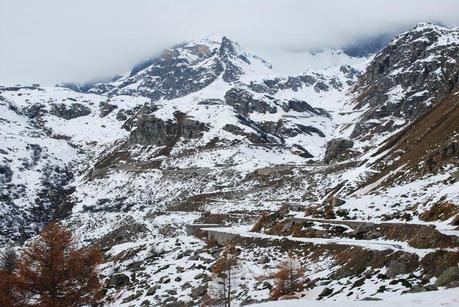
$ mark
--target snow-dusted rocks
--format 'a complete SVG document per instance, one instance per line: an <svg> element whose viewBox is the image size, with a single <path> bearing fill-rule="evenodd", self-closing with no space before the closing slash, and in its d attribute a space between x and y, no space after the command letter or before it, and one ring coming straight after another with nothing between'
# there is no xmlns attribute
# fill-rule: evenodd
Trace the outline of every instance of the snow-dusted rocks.
<svg viewBox="0 0 459 307"><path fill-rule="evenodd" d="M393 39L391 43L377 54L355 86L353 90L357 95L354 108L365 111L353 134L354 137L365 135L371 132L392 131L399 127L408 120L412 120L422 114L443 97L450 93L458 81L459 71L457 63L459 59L459 30L446 28L431 24L422 23Z"/></svg>
<svg viewBox="0 0 459 307"><path fill-rule="evenodd" d="M224 36L217 36L202 39L166 50L158 57L146 62L143 66L139 67L111 82L97 84L88 91L95 93L113 95L138 95L148 97L153 100L178 98L203 89L208 86L219 78L228 84L240 81L245 78L250 78L250 75L267 76L270 72L270 65L263 60L244 51L241 47Z"/></svg>

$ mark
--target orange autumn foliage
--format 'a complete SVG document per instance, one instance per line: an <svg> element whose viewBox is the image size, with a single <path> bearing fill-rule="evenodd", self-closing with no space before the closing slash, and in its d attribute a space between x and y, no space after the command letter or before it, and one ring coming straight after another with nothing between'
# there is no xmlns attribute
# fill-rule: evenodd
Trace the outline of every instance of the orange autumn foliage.
<svg viewBox="0 0 459 307"><path fill-rule="evenodd" d="M303 290L303 286L305 270L300 264L297 259L290 258L283 262L279 264L277 271L270 277L274 278L274 286L271 292L271 296L276 299L284 295L288 295L293 293L298 292Z"/></svg>
<svg viewBox="0 0 459 307"><path fill-rule="evenodd" d="M100 252L94 248L76 248L71 232L55 223L51 223L44 228L39 237L23 250L16 264L16 269L12 272L0 271L3 282L0 283L0 304L7 302L9 306L30 306L63 307L79 306L93 302L96 294L100 288L100 284L96 268L102 259Z"/></svg>

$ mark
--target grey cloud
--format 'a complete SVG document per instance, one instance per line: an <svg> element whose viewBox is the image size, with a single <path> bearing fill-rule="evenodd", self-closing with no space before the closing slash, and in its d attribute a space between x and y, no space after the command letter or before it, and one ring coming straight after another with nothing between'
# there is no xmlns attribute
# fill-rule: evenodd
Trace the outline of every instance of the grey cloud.
<svg viewBox="0 0 459 307"><path fill-rule="evenodd" d="M459 22L459 1L455 0L301 0L136 0L132 1L106 0L0 0L0 84L39 82L45 84L53 84L62 81L81 81L108 77L127 70L134 64L158 53L165 48L178 43L214 33L221 33L237 41L244 47L255 52L268 53L282 50L299 51L339 47L361 38L384 32L395 32L422 21L438 22L450 26L456 26Z"/></svg>

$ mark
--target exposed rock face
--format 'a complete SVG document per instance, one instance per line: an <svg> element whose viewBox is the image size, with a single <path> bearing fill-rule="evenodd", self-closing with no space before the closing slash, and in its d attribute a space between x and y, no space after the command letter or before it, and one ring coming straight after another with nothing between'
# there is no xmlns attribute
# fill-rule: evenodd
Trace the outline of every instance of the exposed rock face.
<svg viewBox="0 0 459 307"><path fill-rule="evenodd" d="M245 137L251 142L255 144L274 143L279 142L279 140L262 131L259 132L261 133L256 133L244 131L241 127L231 124L226 124L222 129L231 133L235 135L243 136Z"/></svg>
<svg viewBox="0 0 459 307"><path fill-rule="evenodd" d="M459 68L456 63L459 59L459 29L449 29L429 24L420 24L410 31L402 34L395 38L388 46L378 53L354 87L354 91L358 93L356 109L368 108L360 121L364 123L371 119L381 120L392 116L401 119L412 120L425 112L431 104L435 104L443 97L450 93L454 87L458 84ZM369 126L360 125L353 134L357 136L367 133L382 123ZM387 127L386 130L394 130L397 126Z"/></svg>
<svg viewBox="0 0 459 307"><path fill-rule="evenodd" d="M298 76L291 76L284 78L266 79L261 82L251 82L250 87L252 90L258 93L274 94L280 91L289 89L296 92L303 88L312 87L317 92L326 92L333 88L337 90L343 90L343 83L335 76L331 77L317 73L306 73ZM346 80L345 81L348 85L352 84L357 78L360 72L347 65L341 66L339 71Z"/></svg>
<svg viewBox="0 0 459 307"><path fill-rule="evenodd" d="M144 114L139 117L129 137L129 142L132 144L166 146L172 146L181 138L185 140L194 139L200 137L204 131L209 131L205 124L199 122L189 118L187 118L185 114L176 112L175 114L175 120L163 120L158 118L153 115Z"/></svg>
<svg viewBox="0 0 459 307"><path fill-rule="evenodd" d="M459 106L458 101L459 85L454 91L411 123L398 133L390 137L375 155L385 153L375 164L380 167L381 172L368 180L373 182L385 174L392 172L402 166L411 172L403 174L406 177L416 178L430 173L434 173L440 171L442 166L452 163L457 165L459 158L458 142L457 137L459 129ZM387 179L385 184L397 179L402 175L397 173ZM424 218L428 218L425 214Z"/></svg>
<svg viewBox="0 0 459 307"><path fill-rule="evenodd" d="M341 161L347 159L352 155L352 151L350 150L353 146L354 142L351 140L346 139L342 138L337 138L339 139L334 139L329 141L327 144L325 156L324 161L325 163L329 163L333 161Z"/></svg>
<svg viewBox="0 0 459 307"><path fill-rule="evenodd" d="M111 104L108 102L103 102L105 103L101 103L100 108L100 112L99 116L101 117L105 117L118 107L119 106Z"/></svg>
<svg viewBox="0 0 459 307"><path fill-rule="evenodd" d="M225 102L232 107L239 113L245 116L251 113L257 112L260 113L274 113L278 112L278 107L287 112L293 111L298 112L307 112L319 116L330 117L330 114L325 110L318 108L314 108L306 102L295 99L291 99L286 101L281 101L267 95L263 96L263 100L254 98L254 95L247 90L242 88L234 88L225 93Z"/></svg>
<svg viewBox="0 0 459 307"><path fill-rule="evenodd" d="M437 170L446 161L450 161L454 159L459 159L459 142L451 139L451 142L443 145L443 147L439 148L428 155L424 160L421 172L422 174L431 173Z"/></svg>
<svg viewBox="0 0 459 307"><path fill-rule="evenodd" d="M325 136L321 130L312 126L305 126L300 124L294 125L289 124L289 123L282 120L276 121L278 122L266 121L262 122L258 125L260 125L261 129L267 133L277 136L282 139L289 137L294 137L300 134L315 135L313 134L323 137Z"/></svg>
<svg viewBox="0 0 459 307"><path fill-rule="evenodd" d="M0 165L0 180L2 190L3 188L3 184L5 184L11 181L12 177L12 173L13 175L11 168L7 165Z"/></svg>
<svg viewBox="0 0 459 307"><path fill-rule="evenodd" d="M45 114L46 114L45 106L44 104L36 103L35 103L24 109L24 113L30 118L33 119L41 116Z"/></svg>
<svg viewBox="0 0 459 307"><path fill-rule="evenodd" d="M89 115L91 112L89 108L79 103L73 103L69 105L61 103L54 103L51 105L51 109L50 113L58 117L60 117L68 120L76 118L83 116Z"/></svg>
<svg viewBox="0 0 459 307"><path fill-rule="evenodd" d="M445 286L455 281L459 281L459 268L458 266L454 266L447 269L441 273L436 282L436 286Z"/></svg>
<svg viewBox="0 0 459 307"><path fill-rule="evenodd" d="M234 88L225 93L225 100L227 104L231 106L239 113L246 116L250 113L256 112L261 113L277 113L277 108L271 105L264 101L255 99L253 97L249 92L243 89L238 88Z"/></svg>

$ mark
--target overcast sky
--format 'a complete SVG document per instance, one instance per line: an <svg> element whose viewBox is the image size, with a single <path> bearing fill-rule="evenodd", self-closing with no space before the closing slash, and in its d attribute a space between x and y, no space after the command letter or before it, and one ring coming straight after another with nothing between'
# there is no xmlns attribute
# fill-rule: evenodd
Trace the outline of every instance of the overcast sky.
<svg viewBox="0 0 459 307"><path fill-rule="evenodd" d="M54 84L60 81L82 81L108 77L127 70L134 64L158 53L163 49L177 43L212 34L223 34L238 42L249 51L263 55L278 53L285 50L294 52L331 47L336 48L358 39L377 33L399 31L422 21L430 21L452 26L459 25L459 0L252 0L36 0L0 0L0 84L29 83Z"/></svg>

